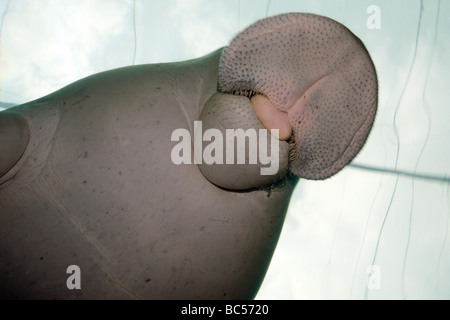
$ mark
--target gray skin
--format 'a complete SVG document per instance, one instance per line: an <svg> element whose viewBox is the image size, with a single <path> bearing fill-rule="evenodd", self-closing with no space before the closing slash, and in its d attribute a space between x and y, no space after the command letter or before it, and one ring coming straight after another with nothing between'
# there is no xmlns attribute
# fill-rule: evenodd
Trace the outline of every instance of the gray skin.
<svg viewBox="0 0 450 320"><path fill-rule="evenodd" d="M303 142L297 137L305 132L300 125L301 106L290 98L283 102L272 91L264 92L269 86L253 89L242 85L242 93L230 87L230 72L239 78L242 65L230 71L230 65L236 65L230 51L242 52L236 42L200 59L177 63L134 66L104 72L85 78L45 97L0 113L0 294L1 298L52 299L247 299L255 296L263 279L278 240L289 202L304 162L308 168L306 178L324 179L343 168L363 145L372 124L377 102L366 108L364 96L373 101L372 93L361 92L357 99L343 101L346 112L359 103L360 116L332 115L337 121L335 133L318 134L323 139L344 131L338 143L332 141L330 154L311 128L311 141ZM179 143L170 139L175 129L186 128L193 134L193 120L203 120L205 128L265 128L252 111L250 99L255 93L266 96L276 108L288 114L293 136L287 141L280 141L280 169L276 175L262 177L259 173L260 164L199 166L194 164L174 165L170 152ZM368 56L363 46L346 28L329 19L313 15L291 14L266 19L254 25L257 30L280 31L277 23L299 26L291 21L316 21L349 33L359 55ZM319 99L320 110L326 110L327 97L316 94L324 75L319 74L309 85L300 84L298 99ZM66 267L77 264L81 270L81 290L68 290ZM304 120L303 126L323 112L313 107ZM300 159L308 151L309 159L319 156L322 160L317 165ZM321 145L317 150L310 149L315 141ZM349 122L359 124L354 128L347 128ZM325 114L315 124L320 128ZM330 130L330 123L325 120L326 130ZM254 76L266 73L258 69Z"/></svg>
<svg viewBox="0 0 450 320"><path fill-rule="evenodd" d="M233 192L219 188L204 178L196 165L173 165L170 156L175 143L170 141L171 133L178 128L190 128L208 98L216 92L220 50L204 58L183 63L129 67L106 72L82 80L39 100L11 109L1 115L2 120L11 114L23 116L29 128L30 140L24 154L8 175L2 177L0 190L1 278L1 295L6 298L83 299L106 298L170 299L185 298L237 299L254 297L263 278L278 238L295 180L284 177L282 181L259 190ZM81 270L81 290L69 290L66 286L66 268L77 264ZM24 122L17 121L16 126L24 126Z"/></svg>

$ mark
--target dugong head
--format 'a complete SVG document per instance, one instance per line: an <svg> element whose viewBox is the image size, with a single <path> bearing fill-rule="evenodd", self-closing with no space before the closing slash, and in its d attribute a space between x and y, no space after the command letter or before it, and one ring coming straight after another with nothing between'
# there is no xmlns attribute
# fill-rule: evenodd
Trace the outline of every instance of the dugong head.
<svg viewBox="0 0 450 320"><path fill-rule="evenodd" d="M289 13L271 17L258 21L237 35L223 50L219 66L219 91L228 94L244 96L250 100L246 107L251 106L260 123L269 130L279 128L279 139L288 141L289 147L289 157L288 170L299 177L314 180L327 178L336 173L352 160L363 146L371 129L377 109L377 78L375 69L370 57L362 42L342 24L328 18L312 14L298 13Z"/></svg>

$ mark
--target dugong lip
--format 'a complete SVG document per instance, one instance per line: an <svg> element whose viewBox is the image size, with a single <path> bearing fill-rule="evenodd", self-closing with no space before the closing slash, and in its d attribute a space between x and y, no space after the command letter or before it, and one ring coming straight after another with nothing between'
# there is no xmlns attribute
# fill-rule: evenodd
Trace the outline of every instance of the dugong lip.
<svg viewBox="0 0 450 320"><path fill-rule="evenodd" d="M197 162L202 173L211 183L226 190L253 190L273 184L284 177L288 168L289 146L287 142L278 140L275 134L270 135L260 122L253 111L250 100L246 97L221 93L217 93L210 98L204 106L200 116L203 134L203 140L207 141L204 149L194 147L194 151L200 149L197 153L204 157L201 162L197 157Z"/></svg>

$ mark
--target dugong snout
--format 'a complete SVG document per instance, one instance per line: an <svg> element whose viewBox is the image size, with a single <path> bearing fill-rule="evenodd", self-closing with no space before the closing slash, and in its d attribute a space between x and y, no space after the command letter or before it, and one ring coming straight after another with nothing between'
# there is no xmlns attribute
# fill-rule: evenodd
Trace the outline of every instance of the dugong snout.
<svg viewBox="0 0 450 320"><path fill-rule="evenodd" d="M249 96L258 119L268 129L279 128L281 140L289 140L291 144L289 170L300 178L315 179L324 179L336 173L354 158L366 141L375 117L377 106L377 78L375 69L370 57L362 42L343 25L331 19L313 14L299 13L287 13L260 20L237 35L223 51L219 67L219 90L226 93Z"/></svg>

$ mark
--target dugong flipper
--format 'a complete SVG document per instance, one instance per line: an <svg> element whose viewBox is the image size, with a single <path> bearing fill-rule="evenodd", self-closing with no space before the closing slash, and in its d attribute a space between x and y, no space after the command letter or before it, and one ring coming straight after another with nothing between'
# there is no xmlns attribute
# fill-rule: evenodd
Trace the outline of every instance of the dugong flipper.
<svg viewBox="0 0 450 320"><path fill-rule="evenodd" d="M225 49L195 60L176 63L133 66L100 73L78 81L50 95L0 113L0 152L0 294L1 298L112 299L121 298L156 299L233 299L252 298L260 286L277 242L291 195L298 178L289 172L315 179L323 179L335 173L351 160L364 143L371 126L376 108L376 75L367 53L358 39L341 25L327 18L305 14L288 14L265 19L248 28ZM195 120L204 121L205 129L217 127L215 133L236 127L280 129L279 169L276 175L260 177L260 163L250 165L214 164L214 171L204 164L175 164L172 155L177 142L173 138L174 130L185 129L195 138ZM68 266L79 266L79 289L70 286ZM297 50L301 39L308 42L308 49ZM300 52L308 58L293 67ZM279 38L285 47L280 52Z"/></svg>

